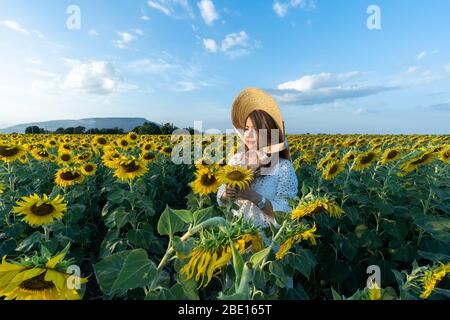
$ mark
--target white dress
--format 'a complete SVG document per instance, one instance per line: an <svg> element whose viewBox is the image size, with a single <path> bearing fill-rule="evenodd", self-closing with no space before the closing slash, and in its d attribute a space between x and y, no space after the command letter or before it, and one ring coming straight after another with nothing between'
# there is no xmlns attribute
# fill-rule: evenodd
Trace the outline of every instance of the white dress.
<svg viewBox="0 0 450 320"><path fill-rule="evenodd" d="M279 162L264 175L256 177L250 188L257 192L271 202L274 211L278 211L290 213L291 209L288 203L288 198L294 198L298 192L298 180L292 164L290 160L279 158ZM236 199L235 201L239 206L238 210L232 209L233 215L238 216L243 215L245 219L251 220L254 225L260 228L267 228L272 224L277 227L279 226L274 219L269 217L251 201L242 199ZM245 162L244 153L240 152L232 156L227 165L235 165L244 166ZM217 201L220 206L226 206L226 202L222 201L221 198L226 189L226 185L222 184L219 188L217 194Z"/></svg>

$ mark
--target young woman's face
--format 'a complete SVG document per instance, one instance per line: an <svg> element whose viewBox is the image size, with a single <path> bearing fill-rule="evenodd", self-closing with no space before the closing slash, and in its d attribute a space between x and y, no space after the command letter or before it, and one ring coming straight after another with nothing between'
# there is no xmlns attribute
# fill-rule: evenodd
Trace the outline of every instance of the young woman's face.
<svg viewBox="0 0 450 320"><path fill-rule="evenodd" d="M249 149L252 150L256 150L257 146L257 135L258 137L257 131L251 118L249 116L246 121L246 124L244 130L244 142Z"/></svg>

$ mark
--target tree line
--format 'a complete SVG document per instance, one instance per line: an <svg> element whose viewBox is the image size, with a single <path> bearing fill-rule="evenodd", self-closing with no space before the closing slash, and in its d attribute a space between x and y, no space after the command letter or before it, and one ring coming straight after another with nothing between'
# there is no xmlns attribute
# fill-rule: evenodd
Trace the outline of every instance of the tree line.
<svg viewBox="0 0 450 320"><path fill-rule="evenodd" d="M122 134L127 133L124 129L116 127L114 128L100 128L102 129L95 128L87 129L82 126L63 128L59 128L55 131L46 130L37 126L30 126L25 129L25 134ZM139 134L160 135L172 134L174 131L180 129L172 123L166 123L161 125L154 123L146 122L141 125L136 127L131 131ZM191 134L198 133L194 128L190 127L183 129L187 130Z"/></svg>

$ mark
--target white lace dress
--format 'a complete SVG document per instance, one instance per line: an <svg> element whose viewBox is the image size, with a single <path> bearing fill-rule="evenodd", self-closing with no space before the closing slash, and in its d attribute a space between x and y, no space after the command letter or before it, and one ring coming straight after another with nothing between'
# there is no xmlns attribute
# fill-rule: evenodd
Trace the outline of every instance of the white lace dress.
<svg viewBox="0 0 450 320"><path fill-rule="evenodd" d="M288 203L288 199L296 196L298 191L298 180L291 161L286 159L280 158L277 164L272 167L266 174L256 177L250 188L257 192L271 202L274 211L279 211L289 213L291 209ZM238 210L232 209L233 214L237 216L243 215L245 219L251 220L256 227L263 228L267 228L271 224L278 227L276 221L268 216L252 202L248 200L236 199L235 201L239 206ZM245 166L244 154L241 152L234 155L230 159L228 165L236 165ZM224 184L219 187L217 194L217 201L220 206L226 206L226 203L221 198L226 189L226 185Z"/></svg>

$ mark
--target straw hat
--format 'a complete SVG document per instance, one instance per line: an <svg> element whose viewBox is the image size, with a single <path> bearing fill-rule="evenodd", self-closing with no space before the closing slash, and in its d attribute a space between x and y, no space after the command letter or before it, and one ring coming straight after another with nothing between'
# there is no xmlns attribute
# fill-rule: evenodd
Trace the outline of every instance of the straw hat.
<svg viewBox="0 0 450 320"><path fill-rule="evenodd" d="M281 112L274 98L264 91L256 88L247 88L238 95L233 104L231 114L232 122L235 128L240 129L244 129L248 117L254 110L262 110L266 112L274 119L280 130L280 134L284 136L284 124Z"/></svg>

